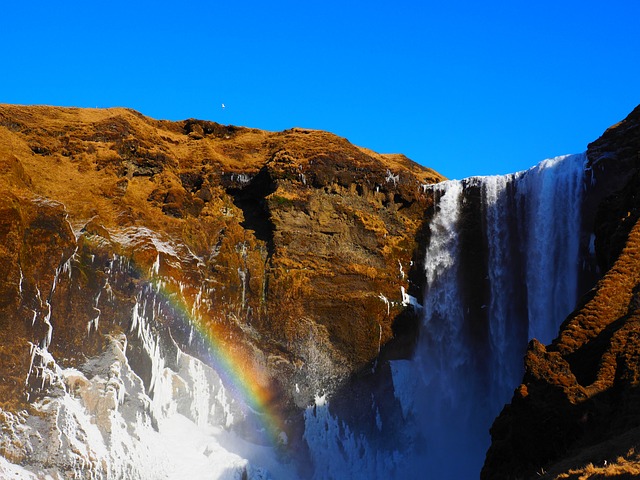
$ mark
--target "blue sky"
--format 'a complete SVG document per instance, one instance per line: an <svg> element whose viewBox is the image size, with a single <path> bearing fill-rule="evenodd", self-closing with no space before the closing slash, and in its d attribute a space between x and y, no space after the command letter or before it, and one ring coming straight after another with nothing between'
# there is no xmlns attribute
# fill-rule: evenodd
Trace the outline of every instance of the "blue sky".
<svg viewBox="0 0 640 480"><path fill-rule="evenodd" d="M609 126L625 117L640 101L640 0L584 1L414 1L236 2L116 1L5 2L0 23L0 102L92 107L127 106L155 118L178 120L193 117L277 131L295 126L328 130L375 151L401 153L452 178L520 171L549 156L581 152Z"/></svg>

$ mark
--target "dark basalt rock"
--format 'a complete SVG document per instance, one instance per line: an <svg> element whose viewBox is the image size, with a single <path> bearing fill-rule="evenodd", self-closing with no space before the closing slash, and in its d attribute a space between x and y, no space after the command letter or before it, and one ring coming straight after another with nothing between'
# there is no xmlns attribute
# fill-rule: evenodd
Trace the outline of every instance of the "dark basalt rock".
<svg viewBox="0 0 640 480"><path fill-rule="evenodd" d="M638 400L638 384L640 377L640 348L638 304L638 290L640 286L640 203L640 106L623 121L607 130L601 138L589 145L586 188L583 218L585 234L594 234L595 253L602 278L561 326L558 338L546 348L534 340L530 345L525 360L525 373L522 385L516 389L512 402L504 408L491 429L492 441L481 476L485 479L528 478L554 478L570 469L580 472L589 463L600 466L606 460L609 465L624 457L636 444L629 435L640 423L640 404Z"/></svg>

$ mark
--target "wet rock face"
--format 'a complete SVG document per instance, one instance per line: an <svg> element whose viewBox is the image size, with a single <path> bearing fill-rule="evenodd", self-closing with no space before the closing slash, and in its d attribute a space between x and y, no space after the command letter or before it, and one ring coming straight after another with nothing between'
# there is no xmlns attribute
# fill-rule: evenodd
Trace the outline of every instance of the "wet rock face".
<svg viewBox="0 0 640 480"><path fill-rule="evenodd" d="M547 348L535 341L530 344L525 360L525 375L522 383L491 429L492 442L482 473L483 479L531 478L537 475L553 479L559 474L591 463L597 465L609 464L626 455L636 445L629 435L640 423L638 384L640 377L640 341L638 337L638 293L640 285L640 205L638 201L640 161L640 108L636 108L624 121L608 129L599 140L589 145L586 196L583 218L585 231L591 235L597 261L602 277L595 288L586 294L577 310L562 324L558 338Z"/></svg>
<svg viewBox="0 0 640 480"><path fill-rule="evenodd" d="M587 206L594 217L592 221L599 266L602 272L606 272L617 259L625 244L630 231L638 219L639 206L638 189L640 182L638 171L640 167L640 137L638 131L640 120L640 108L636 108L626 119L610 128L597 140L589 145L589 173L592 180L588 186L592 200Z"/></svg>
<svg viewBox="0 0 640 480"><path fill-rule="evenodd" d="M0 262L3 274L0 290L0 332L2 364L5 370L0 387L0 396L4 405L10 407L19 404L25 395L25 381L29 363L29 344L38 344L46 340L50 329L45 319L49 311L47 294L52 290L54 282L53 272L72 254L75 242L62 205L39 198L26 199L4 192L0 197Z"/></svg>
<svg viewBox="0 0 640 480"><path fill-rule="evenodd" d="M421 187L442 177L399 155L380 155L352 145L345 140L324 132L297 129L272 133L194 120L179 122L156 121L124 109L97 110L1 106L0 111L0 260L0 367L2 408L17 408L38 392L35 385L24 384L34 363L32 345L46 347L66 369L104 351L111 335L130 331L136 299L153 283L165 289L157 292L156 332L200 358L206 358L207 342L194 340L193 328L208 331L274 393L273 403L283 410L305 406L317 392L329 391L377 356L381 348L392 339L395 318L411 316L402 304L401 287L419 297L420 285L408 282L423 216L431 201ZM141 354L136 364L136 342L130 342L132 368L147 382L148 360ZM410 355L410 341L395 354Z"/></svg>

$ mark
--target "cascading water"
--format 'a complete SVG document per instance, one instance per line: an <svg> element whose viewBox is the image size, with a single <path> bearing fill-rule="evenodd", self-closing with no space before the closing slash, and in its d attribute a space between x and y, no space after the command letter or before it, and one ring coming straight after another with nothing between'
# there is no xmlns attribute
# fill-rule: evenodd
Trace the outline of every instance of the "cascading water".
<svg viewBox="0 0 640 480"><path fill-rule="evenodd" d="M581 202L583 187L583 175L586 155L582 154L546 160L522 175L518 182L518 202L525 213L520 220L520 228L524 235L520 242L525 248L527 305L529 323L528 336L548 344L557 334L559 323L575 306L577 301Z"/></svg>
<svg viewBox="0 0 640 480"><path fill-rule="evenodd" d="M336 458L348 466L351 478L399 478L462 479L478 477L490 439L489 427L522 378L522 358L531 337L548 344L557 334L559 325L577 303L581 244L581 213L586 155L580 154L546 160L527 171L504 176L480 177L445 182L429 187L435 198L436 209L429 223L430 237L425 260L425 292L421 311L422 323L414 359L390 361L394 393L400 412L396 418L383 417L374 429L356 434L329 413L324 402L307 411L305 436L319 477L340 468ZM372 399L372 412L391 403L380 396Z"/></svg>
<svg viewBox="0 0 640 480"><path fill-rule="evenodd" d="M528 340L534 337L547 344L553 339L561 322L576 305L578 290L581 198L585 155L573 155L547 160L528 171L506 176L482 177L447 182L433 187L438 209L430 225L431 237L425 264L426 285L422 328L414 360L394 367L394 384L407 385L407 377L417 377L407 399L407 386L396 389L400 403L408 403L406 419L421 431L423 453L413 466L416 472L432 472L427 478L474 478L480 470L489 441L489 426L522 377L522 358ZM472 254L462 246L476 245Z"/></svg>
<svg viewBox="0 0 640 480"><path fill-rule="evenodd" d="M362 411L372 425L350 424L332 413L323 395L304 413L304 437L309 451L303 453L305 478L401 478L456 479L477 478L489 443L489 426L522 377L522 359L528 339L535 337L546 344L555 336L560 322L574 308L578 296L581 208L585 155L573 155L545 161L528 171L509 175L450 181L429 187L436 200L425 261L425 292L422 304L402 291L403 302L421 310L422 322L414 359L388 362L393 391L378 385L354 408ZM83 371L60 367L47 349L52 339L52 299L59 279L71 283L72 271L66 264L56 272L51 293L45 302L36 286L38 311L32 317L48 326L44 343L32 346L31 369L26 381L36 391L48 385L57 390L57 397L35 404L49 419L13 417L0 411L27 445L43 431L60 443L46 440L28 448L40 452L31 470L0 460L0 471L35 479L44 463L77 476L157 478L199 477L268 478L267 466L276 478L298 478L297 464L278 457L273 449L246 442L240 417L246 408L230 396L219 372L181 351L171 335L162 343L150 326L161 324L162 308L171 309L166 296L159 295L165 280L160 274L160 251L172 258L179 254L153 239L158 253L149 282L137 292L129 332L111 337L106 352L83 365ZM110 284L133 273L119 256L109 261L109 278L92 303L95 312L113 300ZM92 315L86 328L89 336L98 326L98 317ZM191 346L193 332L182 332ZM167 449L166 438L179 447ZM127 242L125 236L114 234L112 238ZM135 373L136 364L145 377ZM203 301L199 291L196 303Z"/></svg>

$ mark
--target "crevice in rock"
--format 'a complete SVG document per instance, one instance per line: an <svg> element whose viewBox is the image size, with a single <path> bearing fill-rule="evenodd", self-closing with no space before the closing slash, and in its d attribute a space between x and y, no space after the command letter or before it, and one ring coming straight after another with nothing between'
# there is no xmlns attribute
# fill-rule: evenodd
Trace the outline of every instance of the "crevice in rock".
<svg viewBox="0 0 640 480"><path fill-rule="evenodd" d="M259 172L249 183L244 186L238 187L231 187L227 189L227 193L231 196L236 207L240 208L243 212L244 220L240 225L247 230L252 230L257 239L265 242L269 259L273 255L274 249L274 243L273 239L275 227L272 221L268 207L266 197L275 191L277 187L270 174L267 168L263 168Z"/></svg>

